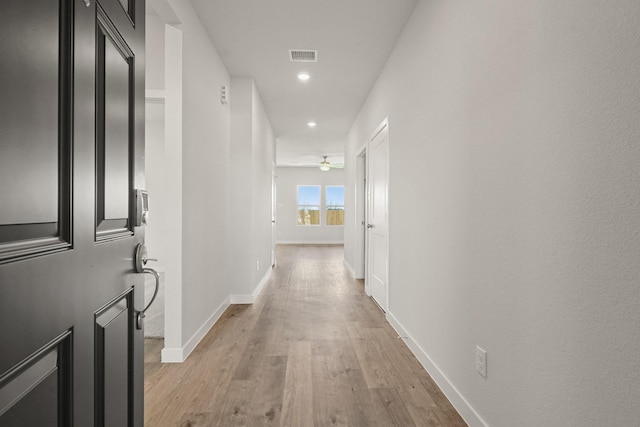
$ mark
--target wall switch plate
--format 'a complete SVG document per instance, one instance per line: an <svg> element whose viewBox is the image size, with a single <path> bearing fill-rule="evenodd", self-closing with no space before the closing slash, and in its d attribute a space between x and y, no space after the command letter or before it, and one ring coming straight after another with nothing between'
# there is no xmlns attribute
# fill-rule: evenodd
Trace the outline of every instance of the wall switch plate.
<svg viewBox="0 0 640 427"><path fill-rule="evenodd" d="M478 346L476 346L475 356L476 364L476 370L478 374L484 378L488 377L487 376L487 352Z"/></svg>

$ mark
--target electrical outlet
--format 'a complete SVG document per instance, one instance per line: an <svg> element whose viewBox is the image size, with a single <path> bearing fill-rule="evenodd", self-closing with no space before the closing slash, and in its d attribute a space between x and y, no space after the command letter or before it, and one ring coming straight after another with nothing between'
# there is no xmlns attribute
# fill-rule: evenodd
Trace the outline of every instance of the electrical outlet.
<svg viewBox="0 0 640 427"><path fill-rule="evenodd" d="M256 262L256 270L259 271L260 269L260 263L258 259Z"/></svg>
<svg viewBox="0 0 640 427"><path fill-rule="evenodd" d="M475 356L476 364L476 370L478 374L484 378L487 378L487 352L478 346L476 346Z"/></svg>

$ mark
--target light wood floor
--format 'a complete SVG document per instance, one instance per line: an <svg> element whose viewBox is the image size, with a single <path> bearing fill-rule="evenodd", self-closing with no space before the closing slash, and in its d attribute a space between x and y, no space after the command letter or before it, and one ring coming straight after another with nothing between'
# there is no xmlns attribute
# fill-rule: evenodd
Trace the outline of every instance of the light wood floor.
<svg viewBox="0 0 640 427"><path fill-rule="evenodd" d="M344 267L342 246L305 246L283 245L277 249L278 265L255 305L232 305L183 364L159 364L162 341L148 339L145 354L145 425L150 427L177 426L284 426L299 427L322 426L462 426L466 425L403 342L388 324L380 310L364 293L363 282L352 279Z"/></svg>

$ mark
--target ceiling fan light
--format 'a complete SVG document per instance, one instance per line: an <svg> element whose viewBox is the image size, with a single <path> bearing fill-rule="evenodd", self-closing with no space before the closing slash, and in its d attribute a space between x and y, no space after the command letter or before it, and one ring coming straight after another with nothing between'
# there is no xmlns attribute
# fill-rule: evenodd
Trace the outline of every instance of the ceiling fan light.
<svg viewBox="0 0 640 427"><path fill-rule="evenodd" d="M320 162L319 169L324 172L329 171L330 169L330 164L327 160L327 156L323 156L323 161Z"/></svg>

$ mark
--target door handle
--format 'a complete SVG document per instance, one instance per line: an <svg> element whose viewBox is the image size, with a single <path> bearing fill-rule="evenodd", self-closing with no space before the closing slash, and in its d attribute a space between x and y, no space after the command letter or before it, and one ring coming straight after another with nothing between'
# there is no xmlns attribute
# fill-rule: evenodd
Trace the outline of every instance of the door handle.
<svg viewBox="0 0 640 427"><path fill-rule="evenodd" d="M145 307L140 311L136 312L136 325L137 329L142 329L143 327L145 315L146 312L155 300L157 296L159 289L159 282L160 280L159 275L154 269L150 268L145 268L143 271L144 274L150 274L154 276L155 280L155 285L154 292L151 299Z"/></svg>
<svg viewBox="0 0 640 427"><path fill-rule="evenodd" d="M142 329L146 312L155 300L159 291L160 277L156 270L152 268L146 267L146 263L150 261L157 261L157 259L147 258L147 251L146 246L139 243L136 249L135 264L136 273L148 274L153 275L155 279L155 285L154 292L151 299L145 307L141 311L137 311L136 316L136 329Z"/></svg>
<svg viewBox="0 0 640 427"><path fill-rule="evenodd" d="M367 224L367 228L369 229L374 228L374 225L372 224Z"/></svg>

